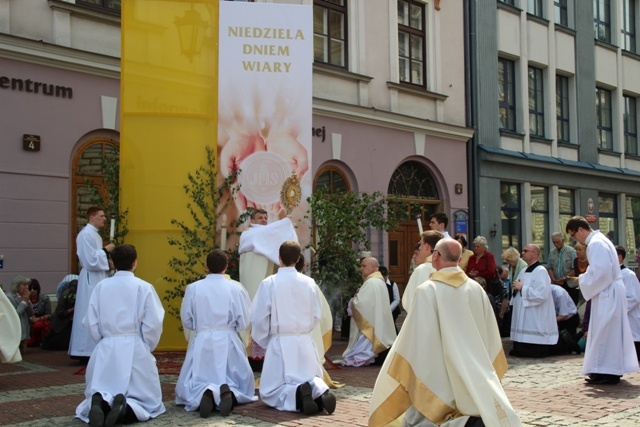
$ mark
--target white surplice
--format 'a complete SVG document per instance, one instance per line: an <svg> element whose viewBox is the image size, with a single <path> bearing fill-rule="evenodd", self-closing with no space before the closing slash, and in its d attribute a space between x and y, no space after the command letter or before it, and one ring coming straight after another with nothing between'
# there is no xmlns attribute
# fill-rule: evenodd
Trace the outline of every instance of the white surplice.
<svg viewBox="0 0 640 427"><path fill-rule="evenodd" d="M239 276L240 282L246 289L250 299L253 300L261 281L272 274L274 265L279 265L279 247L286 241L292 240L297 241L297 235L291 219L287 217L266 225L253 224L241 233L238 251L240 255Z"/></svg>
<svg viewBox="0 0 640 427"><path fill-rule="evenodd" d="M316 346L310 334L322 317L322 304L319 289L313 279L296 271L294 267L280 267L277 273L265 279L260 285L251 307L252 329L253 339L261 346L267 349L259 387L261 400L266 404L279 410L296 411L296 389L301 383L310 382L312 389L312 395L314 399L319 397L329 388L323 380L323 371L318 359Z"/></svg>
<svg viewBox="0 0 640 427"><path fill-rule="evenodd" d="M523 288L512 296L511 304L513 308L511 331L510 338L515 342L534 344L553 345L558 341L558 332L554 304L551 289L551 282L547 269L539 263L535 263L535 267L530 266L520 272L518 279L523 282Z"/></svg>
<svg viewBox="0 0 640 427"><path fill-rule="evenodd" d="M362 366L372 363L378 354L391 347L396 337L396 332L391 311L389 309L389 300L387 288L382 275L377 271L368 276L356 295L350 302L350 311L351 315L349 343L343 354L343 366Z"/></svg>
<svg viewBox="0 0 640 427"><path fill-rule="evenodd" d="M588 375L593 373L617 375L638 371L639 367L627 314L626 291L621 276L617 253L611 241L598 230L591 232L586 238L588 265L586 272L579 276L579 286L586 301L591 300L591 311L588 332L588 336L583 366L583 374Z"/></svg>
<svg viewBox="0 0 640 427"><path fill-rule="evenodd" d="M211 390L216 405L220 404L220 385L227 384L240 404L256 401L253 372L249 364L244 346L237 333L246 328L250 321L250 303L248 295L240 283L227 279L223 274L209 274L205 278L187 286L181 308L181 318L184 328L196 331L189 343L186 356L176 386L176 404L185 406L185 410L192 411L197 410L205 390Z"/></svg>
<svg viewBox="0 0 640 427"><path fill-rule="evenodd" d="M507 370L507 364L493 309L484 289L457 267L449 267L433 273L428 281L417 288L414 297L416 307L420 307L409 312L396 341L387 356L376 381L371 402L368 426L375 427L392 425L421 426L463 426L470 416L480 416L486 426L521 426L520 420L513 409L499 381Z"/></svg>
<svg viewBox="0 0 640 427"><path fill-rule="evenodd" d="M22 335L22 329L20 319L15 308L4 292L0 289L0 362L5 363L16 363L22 360L19 348Z"/></svg>
<svg viewBox="0 0 640 427"><path fill-rule="evenodd" d="M88 223L80 232L76 238L77 254L82 268L79 275L78 282L69 350L69 355L87 357L92 354L95 344L89 333L83 325L83 320L85 316L93 290L100 281L108 276L109 266L107 255L103 248L103 243L97 228Z"/></svg>
<svg viewBox="0 0 640 427"><path fill-rule="evenodd" d="M293 224L290 218L287 217L266 225L253 224L241 233L238 251L240 255L239 264L239 279L249 295L250 301L254 299L260 284L264 279L274 273L274 269L279 263L279 247L286 241L290 240L297 241L297 235ZM251 341L251 328L249 327L240 334L250 358L260 360L264 358L265 350Z"/></svg>
<svg viewBox="0 0 640 427"><path fill-rule="evenodd" d="M410 309L413 296L417 287L426 281L435 270L432 265L430 256L426 261L414 269L405 288L402 298L402 305L405 311L408 313Z"/></svg>
<svg viewBox="0 0 640 427"><path fill-rule="evenodd" d="M156 417L165 412L157 367L155 358L151 353L157 345L161 336L164 310L156 292L152 285L136 277L130 271L118 271L113 277L102 280L93 291L83 323L97 344L87 366L86 377L85 400L76 408L76 417L87 422L93 394L100 391L104 400L111 405L115 396L120 393L125 395L127 403L140 421Z"/></svg>
<svg viewBox="0 0 640 427"><path fill-rule="evenodd" d="M634 342L640 342L640 284L635 273L631 270L625 267L621 269L621 274L625 287L628 319Z"/></svg>

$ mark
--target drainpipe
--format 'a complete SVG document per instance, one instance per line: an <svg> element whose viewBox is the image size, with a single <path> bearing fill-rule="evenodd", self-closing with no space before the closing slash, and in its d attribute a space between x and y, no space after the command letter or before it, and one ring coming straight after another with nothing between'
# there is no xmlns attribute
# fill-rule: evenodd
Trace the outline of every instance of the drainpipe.
<svg viewBox="0 0 640 427"><path fill-rule="evenodd" d="M479 166L477 144L477 138L476 115L477 107L475 104L475 74L477 67L476 50L474 49L476 37L476 12L475 8L476 0L464 0L464 53L465 65L464 69L465 73L465 126L474 129L474 135L467 143L467 154L468 176L467 186L468 192L468 208L470 218L468 231L469 241L472 241L474 236L478 234L476 230L479 230L479 205L478 201L479 197Z"/></svg>

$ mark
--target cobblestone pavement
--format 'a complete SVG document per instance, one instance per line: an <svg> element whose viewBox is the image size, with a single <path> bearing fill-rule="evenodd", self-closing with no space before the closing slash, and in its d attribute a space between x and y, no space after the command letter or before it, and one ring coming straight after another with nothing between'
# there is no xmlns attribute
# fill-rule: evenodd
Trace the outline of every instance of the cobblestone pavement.
<svg viewBox="0 0 640 427"><path fill-rule="evenodd" d="M586 385L581 374L582 356L549 357L543 360L508 358L510 367L502 383L514 407L526 426L640 426L640 373L625 375L620 385L595 387ZM64 352L48 352L37 349L27 349L23 362L13 365L0 364L0 426L83 426L82 422L73 418L76 405L83 399L84 375L74 375L82 366L69 359ZM142 425L147 426L284 426L288 427L305 426L321 427L326 426L366 426L370 398L379 368L372 366L361 368L341 368L329 371L333 379L347 385L335 391L338 401L336 412L332 415L309 417L296 413L283 413L267 407L260 402L235 407L230 417L224 418L214 415L206 419L200 418L197 413L188 413L173 403L176 375L161 375L163 398L168 412ZM345 347L345 342L336 341L329 354L335 359ZM509 350L509 342L505 340L505 351Z"/></svg>

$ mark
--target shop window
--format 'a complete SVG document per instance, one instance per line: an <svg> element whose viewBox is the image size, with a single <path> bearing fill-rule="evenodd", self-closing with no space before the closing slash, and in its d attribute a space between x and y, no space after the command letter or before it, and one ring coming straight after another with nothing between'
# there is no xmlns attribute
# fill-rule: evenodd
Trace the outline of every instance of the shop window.
<svg viewBox="0 0 640 427"><path fill-rule="evenodd" d="M565 235L565 240L569 242L571 238L566 232L566 225L568 221L571 217L575 216L575 194L574 190L570 189L562 188L558 188L559 214L559 231Z"/></svg>
<svg viewBox="0 0 640 427"><path fill-rule="evenodd" d="M549 225L548 192L548 188L539 186L534 186L532 185L530 190L531 194L531 204L532 226L533 237L532 241L540 247L541 253L540 262L544 261L547 257L548 253L548 241L550 240Z"/></svg>
<svg viewBox="0 0 640 427"><path fill-rule="evenodd" d="M627 258L627 262L634 262L636 255L640 249L640 197L636 196L627 196L625 206L626 228L626 240Z"/></svg>
<svg viewBox="0 0 640 427"><path fill-rule="evenodd" d="M502 248L505 249L510 246L512 246L519 250L522 249L521 244L521 219L522 215L521 211L520 188L520 184L512 183L502 182L500 186L501 208L502 238Z"/></svg>
<svg viewBox="0 0 640 427"><path fill-rule="evenodd" d="M618 245L618 227L617 220L618 216L617 207L617 199L616 195L610 194L600 194L598 198L599 206L599 230L604 234L612 241L614 245Z"/></svg>

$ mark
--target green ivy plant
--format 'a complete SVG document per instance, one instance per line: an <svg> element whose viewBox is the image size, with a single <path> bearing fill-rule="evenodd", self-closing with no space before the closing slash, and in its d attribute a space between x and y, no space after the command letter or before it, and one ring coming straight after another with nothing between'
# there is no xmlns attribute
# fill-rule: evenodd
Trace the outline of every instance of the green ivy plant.
<svg viewBox="0 0 640 427"><path fill-rule="evenodd" d="M231 174L219 184L215 159L215 151L208 145L206 151L206 164L201 166L193 173L188 173L187 182L183 188L189 200L187 207L189 214L190 221L172 219L171 224L180 228L180 238L168 238L169 245L177 248L181 255L170 258L169 263L174 275L162 277L171 287L165 291L164 300L168 302L168 313L180 320L180 306L187 285L203 277L202 264L209 252L217 246L218 236L217 224L219 219L233 200L240 187L237 183L237 177L239 172ZM236 248L227 252L228 256L237 263L238 256ZM242 215L230 229L234 230L247 218Z"/></svg>
<svg viewBox="0 0 640 427"><path fill-rule="evenodd" d="M362 281L359 269L359 252L371 250L370 229L389 231L395 229L405 218L408 211L404 203L392 196L386 196L379 192L370 193L348 192L332 194L326 189L319 189L313 196L308 198L310 208L305 218L312 220L314 235L314 242L310 244L314 256L310 266L312 276L322 288L328 300L333 302L332 310L337 317L344 310L344 301L352 297Z"/></svg>

